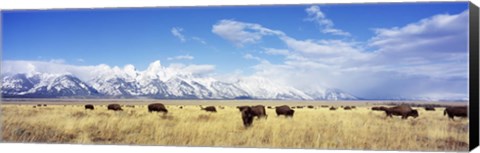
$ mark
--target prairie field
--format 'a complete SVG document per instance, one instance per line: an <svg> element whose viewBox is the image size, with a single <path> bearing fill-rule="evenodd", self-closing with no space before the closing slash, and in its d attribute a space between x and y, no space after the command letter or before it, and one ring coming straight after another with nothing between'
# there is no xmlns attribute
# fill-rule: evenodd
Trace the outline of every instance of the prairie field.
<svg viewBox="0 0 480 153"><path fill-rule="evenodd" d="M241 114L235 106L244 104L236 102L220 107L220 103L211 103L217 107L217 113L202 111L198 105L182 105L183 109L174 104L166 104L169 113L148 113L146 104L138 104L133 107L123 107L123 111L108 111L104 104L95 104L95 110L85 110L82 104L57 104L33 108L34 104L1 104L1 114L2 142L58 143L97 144L155 145L184 146L250 147L275 148L347 149L356 150L410 150L433 151L468 151L469 136L468 127L469 122L467 118L456 118L450 121L443 113L444 108L437 107L435 111L426 111L422 108L414 108L419 110L419 117L402 120L398 115L392 118L386 117L385 112L369 110L371 106L363 104L352 110L344 110L340 108L334 111L322 107L318 104L314 109L295 109L294 117L290 118L275 115L275 109L267 109L268 118L254 119L251 127L245 128L242 123ZM206 107L208 102L202 103Z"/></svg>

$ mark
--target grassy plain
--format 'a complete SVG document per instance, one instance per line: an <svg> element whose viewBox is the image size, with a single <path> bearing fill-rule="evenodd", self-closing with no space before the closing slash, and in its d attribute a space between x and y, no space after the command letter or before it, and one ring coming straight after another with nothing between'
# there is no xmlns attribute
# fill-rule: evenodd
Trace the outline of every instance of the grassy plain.
<svg viewBox="0 0 480 153"><path fill-rule="evenodd" d="M411 150L434 151L468 151L468 119L457 119L453 122L443 115L443 108L439 108L435 111L426 111L422 108L418 108L420 117L403 120L399 117L387 118L383 112L371 111L369 106L365 103L357 103L357 109L331 111L326 108L304 109L297 109L293 118L277 117L273 109L267 109L268 119L255 119L251 128L243 128L240 112L234 106L245 104L240 102L221 103L204 101L201 105L223 105L224 109L217 108L217 113L202 112L198 105L184 105L182 110L178 105L167 104L169 112L166 116L161 113L149 113L146 106L147 102L132 107L123 107L124 111L120 112L108 111L102 102L95 106L95 110L84 110L84 106L77 103L51 105L33 108L33 103L20 105L16 104L1 104L1 115L2 141L9 142L64 143L99 144L165 145L184 146L256 147L279 148L351 149L356 150ZM268 105L274 106L274 103L261 103Z"/></svg>

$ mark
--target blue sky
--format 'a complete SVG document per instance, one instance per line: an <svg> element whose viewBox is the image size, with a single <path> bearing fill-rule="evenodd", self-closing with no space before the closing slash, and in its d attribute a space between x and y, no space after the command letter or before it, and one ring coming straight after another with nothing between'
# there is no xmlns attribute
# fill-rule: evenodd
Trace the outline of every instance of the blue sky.
<svg viewBox="0 0 480 153"><path fill-rule="evenodd" d="M311 83L291 83L293 80L319 78L323 80L313 84L320 86L336 87L357 94L370 96L364 92L381 91L396 85L386 82L428 79L431 84L423 85L429 88L439 88L436 83L447 82L460 87L456 89L445 89L429 94L450 93L454 95L466 95L466 46L466 27L456 24L463 20L469 3L463 2L453 3L418 3L314 5L263 6L147 8L119 9L46 10L24 11L2 11L3 61L40 61L61 63L66 65L85 66L104 64L122 67L130 63L140 70L145 70L153 61L160 60L163 66L178 63L189 65L213 65L215 70L208 72L218 76L223 76L239 73L243 75L256 75L265 77L278 76L278 81L300 88L315 88L306 86ZM445 44L442 40L431 37L436 35L430 30L435 30L441 38L460 38L445 47L433 43L417 44L413 42L434 42ZM295 78L288 76L282 77L277 74L294 69L306 75ZM444 74L431 75L430 71L451 69L452 78L445 78ZM350 83L374 77L360 88L351 87ZM337 73L352 73L350 78L334 79ZM464 66L460 71L452 67ZM410 89L399 87L399 92ZM398 53L401 48L409 52ZM362 73L375 73L367 77ZM422 70L429 74L417 73ZM455 59L446 59L447 55ZM236 30L230 30L234 27L240 28ZM434 56L426 56L434 52ZM372 72L361 71L367 69ZM325 73L332 74L325 77Z"/></svg>

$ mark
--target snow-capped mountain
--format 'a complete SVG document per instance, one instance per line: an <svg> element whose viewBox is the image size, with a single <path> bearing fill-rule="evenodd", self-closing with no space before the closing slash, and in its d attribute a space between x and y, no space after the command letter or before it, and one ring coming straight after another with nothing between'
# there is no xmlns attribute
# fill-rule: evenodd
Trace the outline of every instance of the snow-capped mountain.
<svg viewBox="0 0 480 153"><path fill-rule="evenodd" d="M88 85L79 79L74 76L66 74L35 74L31 75L23 74L16 74L12 75L5 75L2 79L2 94L6 97L86 97L97 96L99 95L98 91Z"/></svg>
<svg viewBox="0 0 480 153"><path fill-rule="evenodd" d="M325 100L323 99L330 100L355 100L360 99L348 93L342 91L338 89L330 89L326 88L328 89L323 89L309 90L305 91L306 94L311 95L313 99L320 99Z"/></svg>
<svg viewBox="0 0 480 153"><path fill-rule="evenodd" d="M34 73L2 74L2 95L5 97L90 97L125 98L145 97L167 99L235 99L239 98L258 99L299 100L352 100L357 98L349 94L337 89L325 89L321 88L313 91L305 92L289 86L279 84L265 78L259 77L242 77L232 82L223 82L207 76L200 76L188 71L183 71L176 69L162 67L159 61L151 63L145 71L137 71L131 64L122 69L117 67L111 68L107 66L100 66L100 68L91 72L93 77L82 80L71 74L62 74Z"/></svg>

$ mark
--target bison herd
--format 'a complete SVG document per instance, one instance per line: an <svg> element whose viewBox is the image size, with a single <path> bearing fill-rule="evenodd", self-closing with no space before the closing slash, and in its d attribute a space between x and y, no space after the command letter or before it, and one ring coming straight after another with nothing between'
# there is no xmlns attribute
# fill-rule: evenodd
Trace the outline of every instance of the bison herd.
<svg viewBox="0 0 480 153"><path fill-rule="evenodd" d="M392 115L401 116L402 119L406 119L410 116L414 117L415 118L419 116L418 112L416 109L412 109L410 106L406 105L398 105L400 106L388 107L390 108L382 106L378 107L372 107L371 109L374 111L384 111L388 117L392 117ZM448 114L448 117L453 120L455 116L462 117L467 117L468 109L468 107L464 106L450 106L445 108L444 112L444 116ZM424 108L427 111L435 111L435 107L428 106Z"/></svg>
<svg viewBox="0 0 480 153"><path fill-rule="evenodd" d="M412 108L408 105L403 104L398 106L388 107L383 106L375 107L371 107L371 111L384 111L387 117L397 116L401 116L401 119L406 119L409 117L417 118L419 115L418 110ZM242 120L245 127L251 126L255 117L257 117L257 119L264 118L266 119L268 116L266 112L265 106L261 105L257 105L253 106L237 106L237 109L240 111ZM454 120L454 116L461 117L467 117L468 107L464 106L447 106L444 111L444 116L448 115L448 119ZM267 106L268 109L275 109L276 116L280 116L282 115L288 118L293 118L295 111L291 108L302 109L304 106L295 106L291 107L287 105L283 105L279 106ZM161 103L153 103L148 105L148 112L161 112L165 114L168 113L167 107ZM111 104L107 105L107 110L119 111L123 111L122 105L116 104ZM216 106L208 106L204 107L199 104L200 110L213 113L217 112ZM339 109L337 107L325 105L321 105L320 108L327 108L332 111ZM84 104L85 110L93 110L95 109L94 105L90 104ZM356 109L356 106L340 106L345 110L349 110ZM427 111L435 111L435 108L432 106L426 106L423 108ZM48 106L45 104L39 104L32 107L34 108L44 106ZM306 106L306 107L310 109L314 109L315 107L311 105ZM126 105L126 107L134 108L134 105ZM224 107L220 106L218 107L224 110ZM183 109L183 106L179 106L180 109Z"/></svg>

